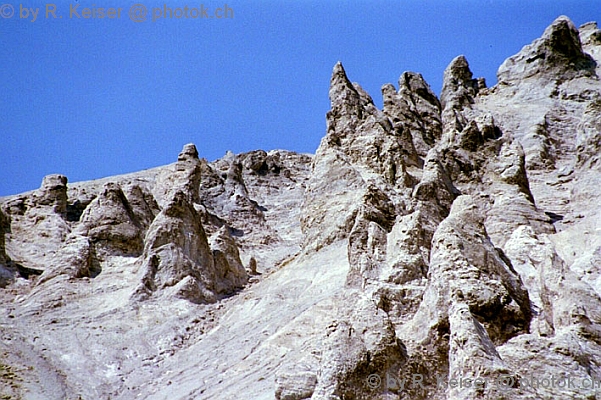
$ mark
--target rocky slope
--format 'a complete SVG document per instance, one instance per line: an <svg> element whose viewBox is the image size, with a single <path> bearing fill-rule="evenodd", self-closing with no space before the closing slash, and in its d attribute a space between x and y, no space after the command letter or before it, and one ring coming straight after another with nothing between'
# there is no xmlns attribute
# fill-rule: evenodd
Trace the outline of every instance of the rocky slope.
<svg viewBox="0 0 601 400"><path fill-rule="evenodd" d="M0 199L0 392L5 398L48 399L348 399L601 399L601 232L599 155L601 147L601 32L593 22L577 29L567 17L558 17L539 38L502 64L494 88L472 75L467 59L460 55L447 66L439 99L419 73L403 72L398 88L384 84L382 111L358 84L351 82L341 63L335 64L330 85L326 133L314 156L284 151L230 153L213 163L199 158L195 145L187 144L174 164L126 175L70 184L61 174L45 177L40 190Z"/></svg>

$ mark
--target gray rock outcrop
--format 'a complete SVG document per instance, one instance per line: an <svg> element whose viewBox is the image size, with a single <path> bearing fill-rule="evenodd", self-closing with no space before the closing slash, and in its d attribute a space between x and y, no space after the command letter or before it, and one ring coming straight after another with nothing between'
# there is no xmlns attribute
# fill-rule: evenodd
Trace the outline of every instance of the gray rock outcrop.
<svg viewBox="0 0 601 400"><path fill-rule="evenodd" d="M167 203L151 225L145 239L145 247L142 255L141 280L141 285L134 293L134 298L141 299L155 291L170 288L174 295L189 299L196 302L212 302L216 301L214 287L216 281L214 260L198 213L188 201L189 196L182 191L174 192L173 198Z"/></svg>
<svg viewBox="0 0 601 400"><path fill-rule="evenodd" d="M87 207L80 218L81 222L75 232L80 235L88 237L97 249L97 252L109 255L140 255L143 247L143 227L138 217L134 212L120 186L114 183L106 183L97 197Z"/></svg>
<svg viewBox="0 0 601 400"><path fill-rule="evenodd" d="M202 164L194 145L188 143L181 152L175 165L174 176L162 175L160 184L163 188L163 208L150 225L144 239L144 250L141 256L141 283L134 292L133 298L139 300L147 299L152 293L159 291L198 303L213 303L220 297L243 287L248 282L248 276L241 262L237 246L232 238L226 225L213 235L210 245L202 223L204 210L200 204L200 196L199 192ZM239 178L239 167L234 166L234 172L229 172ZM151 211L148 206L143 210L147 214ZM169 181L173 181L171 187L165 184Z"/></svg>
<svg viewBox="0 0 601 400"><path fill-rule="evenodd" d="M420 73L404 72L399 79L399 89L397 93L393 85L387 84L382 87L383 101L383 111L390 119L396 131L400 132L402 140L401 145L405 152L406 162L420 163L418 156L425 157L429 149L433 147L436 141L440 139L442 132L442 123L440 118L441 106L440 102Z"/></svg>
<svg viewBox="0 0 601 400"><path fill-rule="evenodd" d="M500 67L498 73L499 85L519 85L524 80L531 78L543 83L547 81L562 81L569 80L584 76L595 76L596 61L590 55L584 52L578 29L574 25L566 16L560 16L545 31L542 36L531 44L524 47L518 54L507 59ZM587 35L590 43L592 35Z"/></svg>
<svg viewBox="0 0 601 400"><path fill-rule="evenodd" d="M14 280L15 275L13 270L9 267L10 259L6 254L5 235L10 228L10 224L3 212L0 209L0 287L5 287Z"/></svg>
<svg viewBox="0 0 601 400"><path fill-rule="evenodd" d="M24 389L11 389L10 396L49 398L137 398L212 399L269 398L297 400L597 399L601 377L601 232L599 155L601 148L601 66L601 32L593 22L577 28L565 17L559 17L532 43L500 65L497 84L491 87L475 77L464 55L449 61L439 99L419 73L403 72L397 85L382 86L383 109L379 111L370 95L348 77L341 63L334 65L330 82L326 132L314 156L281 150L230 153L212 163L200 158L194 144L185 145L175 163L141 172L87 182L71 183L62 175L46 176L39 190L0 199L0 339L1 371L19 371ZM0 374L2 384L11 374Z"/></svg>
<svg viewBox="0 0 601 400"><path fill-rule="evenodd" d="M32 192L27 196L16 196L5 203L4 208L10 216L10 231L6 247L9 255L14 261L20 264L27 264L30 268L42 271L46 268L46 259L51 256L59 249L71 230L66 220L67 202L67 178L62 175L49 175L44 178L40 189Z"/></svg>

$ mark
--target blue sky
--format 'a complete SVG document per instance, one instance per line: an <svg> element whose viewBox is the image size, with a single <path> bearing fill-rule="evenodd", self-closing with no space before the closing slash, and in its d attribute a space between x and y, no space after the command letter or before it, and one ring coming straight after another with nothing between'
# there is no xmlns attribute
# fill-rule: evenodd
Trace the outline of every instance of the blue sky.
<svg viewBox="0 0 601 400"><path fill-rule="evenodd" d="M380 87L387 82L396 84L402 71L420 71L436 93L440 92L443 70L456 55L465 54L475 76L484 76L490 86L495 84L498 65L534 39L559 15L568 15L576 25L601 20L601 1L433 1L429 0L363 1L270 1L252 0L140 1L148 10L146 22L132 22L127 11L136 3L107 0L61 2L54 0L58 18L45 17L46 2L0 0L0 14L13 17L0 19L1 68L0 91L0 196L36 189L46 174L62 173L72 182L136 171L174 162L184 143L195 142L201 156L213 161L230 150L236 153L258 149L284 149L314 153L325 131L325 114L329 108L328 89L332 67L340 59L352 81L359 82L381 107ZM230 18L177 18L152 20L153 11L188 7L190 17L201 3L208 17L227 4ZM87 7L101 8L122 7L120 18L87 19L76 17ZM19 9L40 9L36 20L29 16ZM70 16L70 7L75 7L76 13Z"/></svg>

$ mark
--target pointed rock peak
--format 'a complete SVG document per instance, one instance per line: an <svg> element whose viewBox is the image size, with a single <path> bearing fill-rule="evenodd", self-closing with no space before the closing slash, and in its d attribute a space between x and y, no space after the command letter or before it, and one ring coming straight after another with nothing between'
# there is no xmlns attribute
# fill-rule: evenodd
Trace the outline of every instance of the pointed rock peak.
<svg viewBox="0 0 601 400"><path fill-rule="evenodd" d="M226 153L222 159L227 162L230 163L234 161L236 157L234 153L230 150L227 150Z"/></svg>
<svg viewBox="0 0 601 400"><path fill-rule="evenodd" d="M390 83L382 85L381 90L383 102L383 112L391 118L391 120L399 122L405 119L404 116L410 114L408 99L402 97L397 91L394 85Z"/></svg>
<svg viewBox="0 0 601 400"><path fill-rule="evenodd" d="M399 85L399 92L403 88L407 88L408 90L415 91L426 88L431 92L430 86L426 82L423 77L420 73L412 72L408 71L403 72L398 81Z"/></svg>
<svg viewBox="0 0 601 400"><path fill-rule="evenodd" d="M199 159L199 155L196 146L192 143L191 143L184 145L183 150L179 153L178 157L178 161L197 160Z"/></svg>
<svg viewBox="0 0 601 400"><path fill-rule="evenodd" d="M596 63L589 55L583 52L580 34L570 19L564 16L560 16L545 30L542 36L523 48L519 53L507 59L500 67L497 73L499 83L505 85L512 85L521 83L525 78L537 77L547 81L563 81L582 76L594 76Z"/></svg>
<svg viewBox="0 0 601 400"><path fill-rule="evenodd" d="M185 174L189 176L186 178L195 183L196 185L196 180L199 184L201 162L198 155L198 152L194 144L190 143L185 145L183 149L178 156L178 159L176 165L176 171L185 171Z"/></svg>
<svg viewBox="0 0 601 400"><path fill-rule="evenodd" d="M334 65L331 81L332 83L338 78L348 81L348 79L344 68L341 62L339 61Z"/></svg>
<svg viewBox="0 0 601 400"><path fill-rule="evenodd" d="M579 27L579 34L581 42L583 46L593 45L597 45L601 44L601 29L600 31L596 22L589 22Z"/></svg>
<svg viewBox="0 0 601 400"><path fill-rule="evenodd" d="M66 212L67 202L67 177L59 174L52 174L44 177L40 188L38 191L37 200L39 205L53 205L55 212L62 214Z"/></svg>
<svg viewBox="0 0 601 400"><path fill-rule="evenodd" d="M354 87L348 78L345 70L341 62L339 60L334 67L333 70L330 83L330 87L332 88L340 86L350 88Z"/></svg>
<svg viewBox="0 0 601 400"><path fill-rule="evenodd" d="M396 95L396 89L393 84L389 83L382 85L381 89L383 96L394 96L395 93Z"/></svg>
<svg viewBox="0 0 601 400"><path fill-rule="evenodd" d="M557 53L569 58L577 58L582 56L582 48L578 30L569 18L565 16L559 16L545 31L542 37L543 41L547 42L549 48Z"/></svg>
<svg viewBox="0 0 601 400"><path fill-rule="evenodd" d="M119 204L124 206L129 207L128 202L123 192L121 187L117 183L113 182L109 182L104 184L100 193L98 197L98 206L105 206L110 203L115 204Z"/></svg>
<svg viewBox="0 0 601 400"><path fill-rule="evenodd" d="M341 104L348 103L352 105L357 105L360 101L360 96L355 87L350 81L347 76L343 66L339 61L334 67L330 83L329 96L333 108Z"/></svg>
<svg viewBox="0 0 601 400"><path fill-rule="evenodd" d="M565 15L560 15L554 20L550 26L545 29L545 33L544 35L543 33L543 38L547 32L553 29L553 27L558 26L565 26L572 27L570 28L576 30L575 26L569 17Z"/></svg>
<svg viewBox="0 0 601 400"><path fill-rule="evenodd" d="M421 74L407 71L403 73L399 79L399 93L403 95L408 95L415 103L416 101L414 94L425 100L436 107L440 109L440 102L438 98Z"/></svg>
<svg viewBox="0 0 601 400"><path fill-rule="evenodd" d="M199 202L199 191L203 170L207 166L206 159L198 159L198 152L194 144L187 144L180 153L174 166L166 168L159 174L153 194L160 207L163 208L166 202L171 200L176 191L182 191L188 194L188 202L193 203Z"/></svg>
<svg viewBox="0 0 601 400"><path fill-rule="evenodd" d="M482 79L472 79L473 75L470 69L466 58L462 54L453 59L444 72L443 83L440 100L443 109L450 108L460 110L474 101L473 99L476 95L481 87L485 85Z"/></svg>
<svg viewBox="0 0 601 400"><path fill-rule="evenodd" d="M468 62L464 55L459 55L452 60L445 70L444 77L445 83L447 83L447 80L453 80L454 83L458 84L462 84L471 83L473 75L469 67Z"/></svg>
<svg viewBox="0 0 601 400"><path fill-rule="evenodd" d="M413 89L414 84L417 83L420 87L424 81L424 80L421 74L409 71L404 71L401 75L398 81L399 89L402 87L405 87L409 89Z"/></svg>
<svg viewBox="0 0 601 400"><path fill-rule="evenodd" d="M335 74L339 72L342 72L346 76L344 68L341 62L342 61L338 61L335 65L333 69L333 73Z"/></svg>

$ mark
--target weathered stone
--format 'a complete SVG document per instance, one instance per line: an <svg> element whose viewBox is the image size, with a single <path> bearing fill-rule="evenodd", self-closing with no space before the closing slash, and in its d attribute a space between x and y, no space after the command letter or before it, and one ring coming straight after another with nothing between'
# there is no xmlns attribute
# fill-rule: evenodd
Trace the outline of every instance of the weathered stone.
<svg viewBox="0 0 601 400"><path fill-rule="evenodd" d="M89 205L81 216L81 223L75 231L80 234L89 238L102 256L115 255L126 255L137 256L141 254L143 247L143 227L138 217L134 212L120 186L114 183L107 183L100 194Z"/></svg>
<svg viewBox="0 0 601 400"><path fill-rule="evenodd" d="M545 84L549 82L560 82L584 76L590 76L595 74L596 63L591 56L583 52L582 45L578 31L572 22L565 16L560 16L546 29L541 38L526 46L516 55L509 58L500 66L497 76L500 85L518 85L523 79L538 79L540 83Z"/></svg>
<svg viewBox="0 0 601 400"><path fill-rule="evenodd" d="M24 389L13 397L50 398L154 398L168 392L171 398L257 398L335 400L350 399L397 400L597 398L597 390L589 387L528 385L526 379L570 378L576 382L598 382L601 377L601 239L599 151L601 32L593 22L576 30L570 21L561 16L536 40L501 66L498 85L487 89L483 79L475 79L464 56L456 57L445 71L440 102L419 73L403 72L398 87L383 85L383 110L378 110L368 92L349 80L340 62L334 68L330 84L326 134L314 156L280 150L231 153L211 163L199 158L197 147L186 144L175 163L146 171L88 182L69 183L61 176L48 176L40 189L0 200L0 322L5 340L0 340L3 366L18 366Z"/></svg>
<svg viewBox="0 0 601 400"><path fill-rule="evenodd" d="M241 261L238 248L234 240L230 234L228 226L223 226L220 230L209 239L209 244L212 251L215 264L215 269L217 274L215 277L215 291L218 293L226 293L235 289L241 288L248 282L248 276Z"/></svg>
<svg viewBox="0 0 601 400"><path fill-rule="evenodd" d="M5 238L5 234L9 231L10 227L10 223L4 213L0 209L0 289L6 286L14 280L15 276L15 271L9 267L10 259L6 254Z"/></svg>
<svg viewBox="0 0 601 400"><path fill-rule="evenodd" d="M59 214L65 214L67 207L67 177L57 174L53 175L49 175L44 177L41 187L36 195L35 202L40 205L47 206L52 206L54 211Z"/></svg>
<svg viewBox="0 0 601 400"><path fill-rule="evenodd" d="M95 246L90 241L88 237L77 234L71 234L66 240L63 246L57 252L51 260L49 266L40 277L38 281L38 285L46 282L60 275L65 275L71 278L96 277L101 271L101 267L95 251Z"/></svg>
<svg viewBox="0 0 601 400"><path fill-rule="evenodd" d="M433 147L436 141L440 139L442 132L442 125L440 116L441 108L439 100L420 74L409 72L404 72L399 79L399 89L397 93L391 84L384 85L382 89L384 109L384 113L390 118L395 129L399 134L402 148L406 151L405 158L406 163L419 163L417 155L424 157L429 149Z"/></svg>
<svg viewBox="0 0 601 400"><path fill-rule="evenodd" d="M240 260L237 248L225 227L216 234L212 240L214 250L210 248L199 214L188 201L185 193L179 190L151 224L145 239L145 246L142 256L141 283L134 293L134 299L145 299L154 292L172 288L166 292L199 303L213 303L221 296L244 286L248 278Z"/></svg>
<svg viewBox="0 0 601 400"><path fill-rule="evenodd" d="M134 293L135 298L142 299L156 291L175 286L186 277L190 277L186 282L184 293L193 296L188 299L195 302L212 302L216 300L214 289L215 281L215 265L204 230L200 221L200 217L194 208L188 201L188 195L182 191L177 191L152 223L146 235L144 250L142 255L141 284ZM198 290L193 288L198 285Z"/></svg>
<svg viewBox="0 0 601 400"><path fill-rule="evenodd" d="M207 161L198 159L198 152L194 144L186 144L178 156L178 161L167 168L157 177L157 181L153 191L153 194L160 207L164 207L165 203L171 199L175 192L180 191L185 193L190 203L197 203L200 201L199 190L203 167L203 165Z"/></svg>

